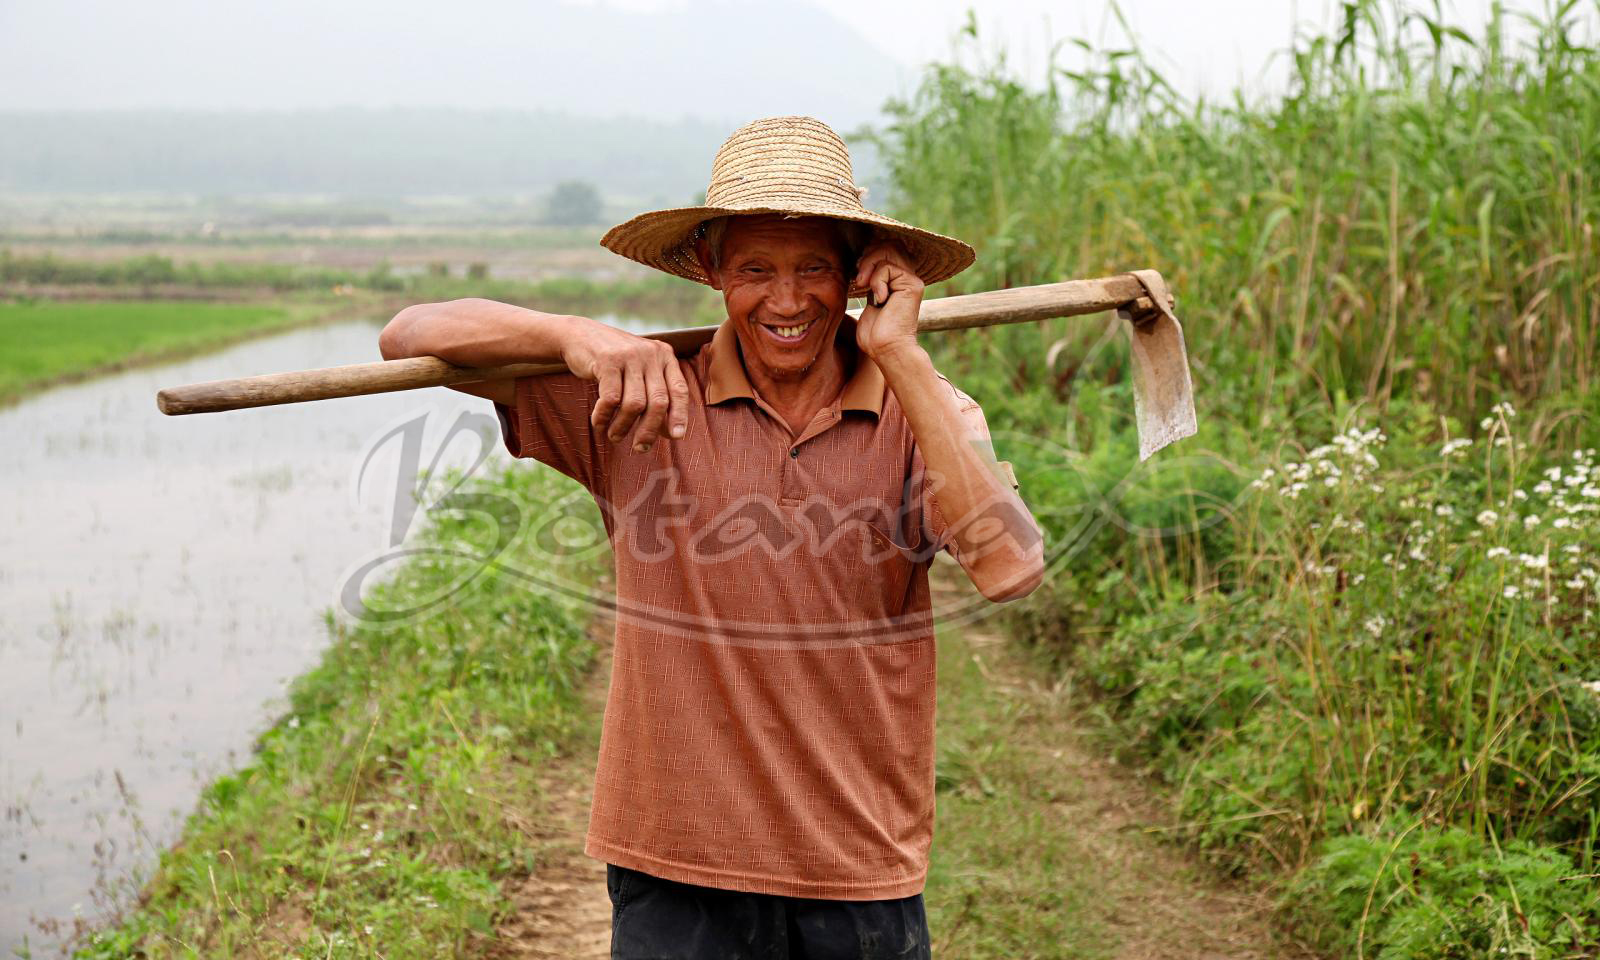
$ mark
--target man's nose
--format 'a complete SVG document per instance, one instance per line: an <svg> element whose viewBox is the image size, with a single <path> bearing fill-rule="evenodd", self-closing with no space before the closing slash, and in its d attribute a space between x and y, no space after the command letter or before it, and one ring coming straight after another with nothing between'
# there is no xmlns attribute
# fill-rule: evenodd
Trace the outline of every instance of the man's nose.
<svg viewBox="0 0 1600 960"><path fill-rule="evenodd" d="M771 287L767 300L767 307L772 313L785 317L796 316L804 310L804 299L798 278L792 275L779 275Z"/></svg>

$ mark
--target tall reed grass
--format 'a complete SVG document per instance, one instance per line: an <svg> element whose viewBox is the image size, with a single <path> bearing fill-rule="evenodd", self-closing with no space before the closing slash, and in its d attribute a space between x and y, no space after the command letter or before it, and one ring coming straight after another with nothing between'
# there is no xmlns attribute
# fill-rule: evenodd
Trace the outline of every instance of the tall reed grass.
<svg viewBox="0 0 1600 960"><path fill-rule="evenodd" d="M977 70L947 64L933 68L912 98L890 104L891 123L878 136L905 216L974 241L984 255L956 284L974 290L1158 265L1174 284L1212 365L1249 380L1251 395L1293 404L1314 393L1384 402L1404 392L1474 420L1509 390L1519 400L1587 394L1597 381L1595 339L1600 323L1600 260L1594 226L1600 157L1600 49L1579 42L1580 0L1563 0L1520 47L1508 50L1509 16L1499 12L1479 37L1446 23L1438 10L1359 0L1345 3L1339 29L1305 39L1293 52L1292 92L1267 104L1192 102L1181 97L1135 46L1096 52L1083 70L1052 69L1039 86L1022 82L998 59Z"/></svg>
<svg viewBox="0 0 1600 960"><path fill-rule="evenodd" d="M1186 835L1226 870L1277 877L1288 919L1330 953L1382 957L1593 956L1600 952L1600 482L1600 257L1593 192L1600 168L1600 50L1579 40L1581 20L1600 11L1565 0L1526 24L1499 11L1477 35L1447 23L1437 7L1351 0L1334 29L1298 43L1290 92L1264 103L1185 101L1136 48L1085 50L1092 65L1025 84L1000 59L935 66L875 137L896 184L896 214L975 242L979 264L952 285L980 289L1157 266L1174 283L1194 362L1203 432L1132 478L1131 397L1120 351L1092 349L1102 332L1082 322L967 333L934 346L939 366L983 402L994 429L1053 441L1008 446L1027 498L1058 544L1097 511L1113 520L1075 552L1013 624L1095 692L1110 746L1169 780Z"/></svg>

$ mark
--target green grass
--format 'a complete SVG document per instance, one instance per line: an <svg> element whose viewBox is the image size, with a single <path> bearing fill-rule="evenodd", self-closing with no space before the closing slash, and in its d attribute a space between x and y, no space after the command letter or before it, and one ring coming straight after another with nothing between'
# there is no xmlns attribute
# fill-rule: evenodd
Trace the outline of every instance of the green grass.
<svg viewBox="0 0 1600 960"><path fill-rule="evenodd" d="M0 301L0 401L11 399L35 387L112 368L202 350L252 334L283 328L308 320L327 306L313 303L252 304L177 302L92 302Z"/></svg>
<svg viewBox="0 0 1600 960"><path fill-rule="evenodd" d="M442 551L409 559L369 601L375 609L394 608L446 593L449 598L419 621L390 629L336 627L321 664L292 685L287 714L262 736L248 765L209 784L178 845L164 853L137 906L79 949L79 957L347 957L430 958L480 953L491 940L496 918L507 905L500 881L535 868L524 815L534 806L544 765L570 746L584 723L579 690L596 651L584 631L583 611L534 592L517 580L483 575L457 593L449 589L472 566ZM496 542L482 511L551 502L571 485L548 470L514 468L472 486L472 511L437 511L422 546L453 549ZM542 569L547 562L519 543L502 560L525 569Z"/></svg>
<svg viewBox="0 0 1600 960"><path fill-rule="evenodd" d="M1080 543L1013 619L1013 631L1093 693L1104 747L1166 782L1185 837L1223 870L1267 881L1302 934L1334 955L1399 957L1592 956L1600 943L1600 560L1600 362L1595 185L1600 177L1600 54L1579 42L1578 2L1561 2L1512 44L1505 16L1477 36L1449 27L1434 9L1358 0L1330 33L1301 38L1290 92L1267 102L1190 103L1177 96L1134 46L1091 52L1090 66L1027 86L999 63L934 67L877 138L897 185L898 216L976 242L979 265L953 285L965 291L1158 266L1174 284L1195 370L1201 435L1138 467L1125 347L1094 348L1101 326L1080 320L946 336L933 345L940 368L980 400L1030 503L1059 544L1085 516L1110 520Z"/></svg>

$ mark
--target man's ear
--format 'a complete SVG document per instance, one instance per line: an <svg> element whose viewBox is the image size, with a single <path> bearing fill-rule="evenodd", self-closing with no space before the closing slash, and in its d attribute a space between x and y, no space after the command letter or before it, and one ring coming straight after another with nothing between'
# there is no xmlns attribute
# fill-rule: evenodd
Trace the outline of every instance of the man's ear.
<svg viewBox="0 0 1600 960"><path fill-rule="evenodd" d="M704 237L697 237L694 242L694 250L696 258L702 271L709 281L712 288L721 291L720 272L713 264L713 259L710 254L709 245Z"/></svg>

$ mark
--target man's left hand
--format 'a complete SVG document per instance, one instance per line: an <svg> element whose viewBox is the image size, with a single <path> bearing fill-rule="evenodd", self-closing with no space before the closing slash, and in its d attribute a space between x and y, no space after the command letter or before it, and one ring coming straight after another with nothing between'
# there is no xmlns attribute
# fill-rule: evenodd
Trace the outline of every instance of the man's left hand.
<svg viewBox="0 0 1600 960"><path fill-rule="evenodd" d="M866 287L868 304L862 311L856 330L857 344L868 357L876 358L916 343L917 323L924 290L923 282L912 269L909 255L903 246L895 241L884 240L873 243L862 254L850 288Z"/></svg>

